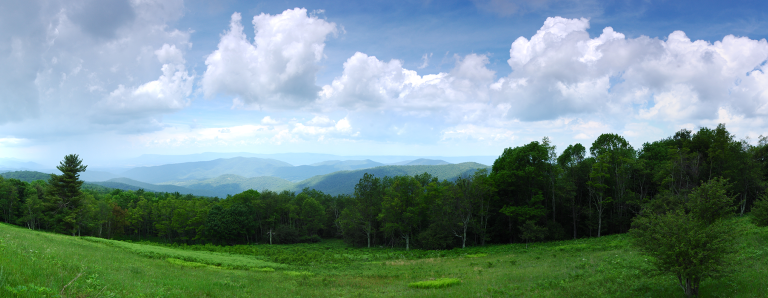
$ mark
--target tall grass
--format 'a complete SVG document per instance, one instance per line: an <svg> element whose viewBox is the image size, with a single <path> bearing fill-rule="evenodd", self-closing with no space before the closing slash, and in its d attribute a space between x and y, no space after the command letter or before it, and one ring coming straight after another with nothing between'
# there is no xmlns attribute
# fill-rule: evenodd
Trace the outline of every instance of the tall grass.
<svg viewBox="0 0 768 298"><path fill-rule="evenodd" d="M456 278L440 278L438 279L415 282L408 284L409 287L415 288L430 289L443 288L451 286L460 284L462 282Z"/></svg>
<svg viewBox="0 0 768 298"><path fill-rule="evenodd" d="M650 261L630 246L626 235L535 244L526 249L524 245L497 245L445 251L433 251L350 248L337 240L291 246L269 245L225 247L205 246L168 246L74 237L27 230L22 228L0 224L0 297L251 297L258 296L281 297L368 297L391 296L426 297L500 297L513 296L536 297L683 297L673 276L653 274ZM721 279L705 281L701 286L702 297L763 297L768 291L768 228L757 228L746 219L737 219L748 230L738 241L739 251L732 274ZM424 282L428 284L455 283L444 278L459 279L462 286L417 288L409 285Z"/></svg>

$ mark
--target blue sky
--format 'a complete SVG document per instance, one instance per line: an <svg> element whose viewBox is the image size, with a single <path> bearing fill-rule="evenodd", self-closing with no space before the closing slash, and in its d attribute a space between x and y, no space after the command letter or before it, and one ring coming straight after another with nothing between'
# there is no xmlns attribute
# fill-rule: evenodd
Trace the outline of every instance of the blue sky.
<svg viewBox="0 0 768 298"><path fill-rule="evenodd" d="M90 164L108 165L110 161L146 154L184 154L204 152L243 152L264 153L307 152L346 155L398 155L449 156L498 155L503 150L548 136L560 150L577 141L587 146L602 133L620 133L636 146L668 136L682 128L694 129L724 123L739 138L749 138L753 144L760 135L768 135L768 78L763 71L768 54L768 5L763 1L582 1L569 0L385 1L219 1L86 0L8 2L0 4L0 90L0 157L54 164L65 154L78 153Z"/></svg>

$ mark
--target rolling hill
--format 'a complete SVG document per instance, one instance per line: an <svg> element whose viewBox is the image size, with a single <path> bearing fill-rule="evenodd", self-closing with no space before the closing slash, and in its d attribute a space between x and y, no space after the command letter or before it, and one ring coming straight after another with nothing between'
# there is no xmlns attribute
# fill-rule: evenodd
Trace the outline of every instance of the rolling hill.
<svg viewBox="0 0 768 298"><path fill-rule="evenodd" d="M207 196L212 197L217 196L222 197L226 197L226 195L222 196L210 190L198 189L194 189L173 185L161 185L146 183L126 178L115 178L107 181L97 182L90 182L89 184L99 185L105 187L126 190L134 190L143 189L147 191L158 192L166 192L171 193L178 192L181 194L192 194L198 196Z"/></svg>
<svg viewBox="0 0 768 298"><path fill-rule="evenodd" d="M452 164L448 162L443 160L439 160L420 158L421 159L403 161L395 163L389 164L392 165L439 165Z"/></svg>
<svg viewBox="0 0 768 298"><path fill-rule="evenodd" d="M488 167L478 163L468 162L457 164L423 165L408 165L400 166L392 165L361 169L342 171L336 171L329 174L319 175L296 182L273 176L245 177L240 175L230 174L220 175L214 178L194 180L182 180L170 181L160 178L155 179L167 181L161 184L148 183L128 178L114 178L106 181L88 182L88 184L124 190L134 190L143 189L149 191L188 194L223 198L250 189L261 191L266 190L278 191L289 190L298 192L305 188L313 188L332 195L345 194L352 194L355 186L366 172L378 177L404 175L417 175L425 172L437 177L441 180L452 180L462 175L472 174L475 170ZM294 176L307 176L311 174L311 170L318 169L330 171L338 167L344 167L363 166L373 164L366 162L340 162L314 166L286 167L295 171ZM51 176L45 173L30 171L17 171L0 174L7 178L14 178L29 182L36 180L46 180ZM175 172L181 170L172 168ZM302 168L307 172L301 173Z"/></svg>
<svg viewBox="0 0 768 298"><path fill-rule="evenodd" d="M469 162L466 163L441 165L419 165L397 166L386 166L350 171L342 171L324 175L313 177L295 184L293 189L299 191L305 187L317 189L332 195L345 194L350 194L354 192L354 187L366 172L377 177L404 175L411 176L427 172L441 180L453 180L461 175L473 173L475 170L488 167L479 163Z"/></svg>
<svg viewBox="0 0 768 298"><path fill-rule="evenodd" d="M6 172L1 175L7 178L13 178L28 182L36 180L48 180L50 177L50 173L62 174L58 170L54 170L30 171L24 170L22 171L18 171ZM87 182L98 181L104 181L115 178L118 178L119 176L107 172L101 171L93 171L87 170L84 172L80 173L80 179Z"/></svg>
<svg viewBox="0 0 768 298"><path fill-rule="evenodd" d="M190 162L148 167L142 167L134 168L123 173L122 176L138 181L150 183L161 183L171 181L196 180L202 180L217 177L226 174L232 174L246 177L271 176L277 167L294 167L284 162L272 159L237 157L225 159L218 159L210 161Z"/></svg>
<svg viewBox="0 0 768 298"><path fill-rule="evenodd" d="M495 161L498 156L399 156L367 155L345 156L328 154L308 153L292 153L262 154L243 152L228 152L224 153L208 152L203 153L182 155L169 155L147 154L138 157L117 161L111 166L122 168L128 168L144 166L155 166L174 163L181 163L205 161L211 161L217 159L239 157L254 157L266 159L273 159L285 162L294 165L318 165L327 161L354 160L364 160L368 159L383 164L392 164L404 161L411 161L423 158L425 159L442 160L451 163L474 162L490 165Z"/></svg>
<svg viewBox="0 0 768 298"><path fill-rule="evenodd" d="M38 180L49 180L52 175L35 171L15 171L2 173L0 175L1 176L7 179L17 179L26 182L30 182Z"/></svg>
<svg viewBox="0 0 768 298"><path fill-rule="evenodd" d="M165 183L170 186L184 187L196 191L204 191L215 194L220 197L225 198L228 194L233 195L251 189L262 191L266 189L278 192L292 189L294 183L290 181L277 177L264 176L248 178L236 175L228 174L214 178L198 181L186 181Z"/></svg>
<svg viewBox="0 0 768 298"><path fill-rule="evenodd" d="M124 172L122 176L138 181L149 183L165 183L178 185L172 182L193 181L212 179L224 175L235 175L247 178L267 176L278 177L295 183L318 175L322 175L344 170L354 170L385 165L369 160L338 160L326 161L311 165L293 166L287 163L272 159L266 159L251 157L234 157L236 158L219 159L208 161L179 163L148 167L140 167ZM106 179L92 181L102 181Z"/></svg>
<svg viewBox="0 0 768 298"><path fill-rule="evenodd" d="M344 170L353 170L377 167L378 166L385 166L383 164L369 160L349 160L345 161L329 161L318 163L311 165L305 165L293 167L288 167L276 168L272 175L273 176L282 178L294 182L298 182L319 175L323 175Z"/></svg>
<svg viewBox="0 0 768 298"><path fill-rule="evenodd" d="M486 168L485 164L471 163L436 165L386 166L348 171L339 171L328 174L315 176L295 183L276 177L258 177L250 178L234 175L224 175L211 179L196 181L185 181L167 182L166 184L198 190L204 190L215 193L221 198L229 194L235 194L249 189L253 189L261 191L266 189L274 191L290 190L298 192L306 187L313 188L332 195L343 194L352 194L355 186L365 173L370 173L377 177L404 175L414 175L426 172L436 176L440 179L453 180L461 175L474 173L475 169Z"/></svg>

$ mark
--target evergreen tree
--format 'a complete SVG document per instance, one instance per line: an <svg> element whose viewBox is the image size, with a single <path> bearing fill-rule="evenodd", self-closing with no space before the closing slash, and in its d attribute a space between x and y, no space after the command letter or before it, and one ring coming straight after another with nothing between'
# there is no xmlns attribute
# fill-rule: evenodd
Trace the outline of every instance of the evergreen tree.
<svg viewBox="0 0 768 298"><path fill-rule="evenodd" d="M87 165L82 165L82 161L77 154L65 155L63 162L62 160L57 168L63 173L60 175L52 174L49 181L51 193L49 210L57 230L60 232L70 232L73 236L78 229L77 222L77 212L81 212L81 192L80 188L84 182L79 179L79 173L86 171Z"/></svg>

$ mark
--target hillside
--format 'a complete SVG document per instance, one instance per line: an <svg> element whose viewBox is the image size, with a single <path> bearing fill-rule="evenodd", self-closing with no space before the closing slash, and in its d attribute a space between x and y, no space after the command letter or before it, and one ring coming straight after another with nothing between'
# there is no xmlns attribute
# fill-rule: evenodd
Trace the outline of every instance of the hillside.
<svg viewBox="0 0 768 298"><path fill-rule="evenodd" d="M89 169L84 172L80 174L80 176L81 180L89 182L94 181L105 181L116 178L119 178L120 176L109 172L92 170Z"/></svg>
<svg viewBox="0 0 768 298"><path fill-rule="evenodd" d="M452 164L448 162L443 160L439 160L420 158L420 159L404 161L390 164L391 165L441 165Z"/></svg>
<svg viewBox="0 0 768 298"><path fill-rule="evenodd" d="M312 164L309 166L332 166L338 170L352 170L382 166L386 165L384 164L367 159L365 160L330 160Z"/></svg>
<svg viewBox="0 0 768 298"><path fill-rule="evenodd" d="M0 223L0 264L3 268L0 280L0 297L60 297L103 297L346 297L353 293L370 297L684 297L675 277L668 274L649 274L650 261L630 245L628 235L613 235L596 238L529 244L503 244L439 251L409 250L382 248L352 248L337 240L324 240L316 244L215 246L211 245L176 246L145 242L128 242L88 237L75 237L32 230ZM757 228L744 217L738 220L746 232L735 241L738 252L731 273L720 279L706 279L701 286L701 297L765 297L768 279L764 272L768 265L768 228ZM449 287L420 289L408 285L415 282L434 280L440 278L455 278L459 283Z"/></svg>
<svg viewBox="0 0 768 298"><path fill-rule="evenodd" d="M235 175L247 178L266 176L273 176L294 182L298 182L314 176L327 174L343 170L354 170L385 165L371 160L337 160L327 161L311 165L293 166L287 163L276 160L251 157L235 157L224 159L218 159L210 161L190 162L157 166L134 168L123 173L122 176L138 181L149 183L165 183L179 185L177 182L213 179L222 175ZM102 179L97 181L108 180Z"/></svg>
<svg viewBox="0 0 768 298"><path fill-rule="evenodd" d="M378 163L387 164L392 164L404 161L411 161L422 158L436 160L442 160L450 163L473 162L490 165L495 161L498 156L391 156L369 155L345 156L328 154L306 153L293 153L261 154L242 152L230 152L224 153L207 152L203 153L182 155L169 155L145 154L138 157L119 161L120 168L121 167L155 166L167 164L206 161L211 161L217 159L239 157L256 157L266 159L273 159L285 162L294 165L320 165L325 162L330 161L355 160L370 160Z"/></svg>
<svg viewBox="0 0 768 298"><path fill-rule="evenodd" d="M227 174L211 179L196 181L189 181L173 182L165 183L169 186L175 186L184 187L196 191L203 191L214 194L222 198L226 197L228 194L233 195L244 191L250 189L261 191L266 189L279 192L279 191L291 189L293 185L290 181L280 178L267 176L247 178L242 176Z"/></svg>
<svg viewBox="0 0 768 298"><path fill-rule="evenodd" d="M213 197L215 196L226 197L226 195L222 196L213 191L202 189L194 189L173 185L159 185L141 182L127 178L115 178L107 181L97 182L89 182L89 184L99 185L105 187L126 190L134 190L143 189L147 191L158 192L166 192L171 193L178 192L181 194L192 194L198 196L206 196Z"/></svg>
<svg viewBox="0 0 768 298"><path fill-rule="evenodd" d="M471 174L477 169L487 167L481 164L473 163L462 163L460 164L401 166L386 166L348 171L338 171L324 175L319 175L297 182L293 182L277 177L257 177L249 178L236 175L224 175L211 179L188 181L172 181L164 183L164 185L184 187L194 190L206 191L215 194L220 197L224 197L228 194L235 194L250 189L261 191L266 189L274 191L290 190L299 192L306 187L313 188L332 195L343 194L352 194L355 186L365 173L370 173L378 177L402 175L415 175L427 172L441 179L451 180L463 174ZM312 168L312 166L300 166L293 169ZM327 167L327 165L316 167Z"/></svg>
<svg viewBox="0 0 768 298"><path fill-rule="evenodd" d="M30 182L38 180L49 180L52 175L35 171L14 171L10 172L0 173L0 177L1 176L8 179L17 179L26 182Z"/></svg>
<svg viewBox="0 0 768 298"><path fill-rule="evenodd" d="M382 166L373 168L350 171L342 171L320 176L313 177L295 184L293 189L299 191L305 187L317 189L329 194L335 195L340 194L350 194L354 192L354 187L366 172L377 177L404 175L411 176L424 173L428 173L436 177L440 180L453 180L461 175L473 173L475 170L488 167L481 164L470 162L466 163L441 165Z"/></svg>
<svg viewBox="0 0 768 298"><path fill-rule="evenodd" d="M468 163L433 165L383 166L347 171L333 171L335 167L346 166L352 168L355 164L342 163L313 166L286 167L277 169L285 170L281 174L290 177L308 177L297 182L282 178L269 176L249 177L232 174L227 174L207 179L171 181L163 179L167 182L157 184L144 182L128 178L115 178L105 181L87 182L91 184L111 188L126 190L134 190L143 189L148 191L190 194L201 196L217 196L221 198L251 189L260 191L267 190L277 191L288 190L299 192L306 187L313 188L332 195L345 194L352 194L355 186L366 172L378 177L404 175L416 175L426 172L441 179L451 180L461 175L473 173L477 169L487 167L477 163ZM32 171L17 171L0 174L7 178L14 178L29 182L36 180L47 180L51 175ZM308 176L316 172L317 168L320 173L334 172L329 174ZM356 163L357 166L365 166L373 163Z"/></svg>
<svg viewBox="0 0 768 298"><path fill-rule="evenodd" d="M158 166L134 168L123 173L122 176L138 181L150 183L161 183L170 181L189 180L200 180L213 178L226 174L232 174L246 177L271 176L276 168L293 166L284 162L272 159L237 157L225 159L218 159L210 161L192 162L174 164L170 164Z"/></svg>

